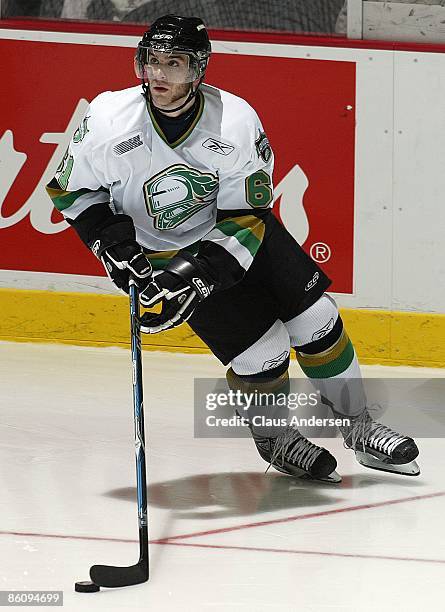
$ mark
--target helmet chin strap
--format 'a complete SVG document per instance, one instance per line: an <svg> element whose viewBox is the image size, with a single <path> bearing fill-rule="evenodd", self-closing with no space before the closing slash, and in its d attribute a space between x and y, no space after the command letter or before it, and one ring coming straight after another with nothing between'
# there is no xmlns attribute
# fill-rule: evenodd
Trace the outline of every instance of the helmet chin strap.
<svg viewBox="0 0 445 612"><path fill-rule="evenodd" d="M197 89L193 89L193 83L190 83L190 88L189 93L184 103L179 106L169 110L157 107L154 103L149 89L149 85L143 79L142 86L145 96L150 103L158 110L163 113L171 113L176 112L184 108L196 95L198 91L199 85L201 84L202 78L201 78L196 88Z"/></svg>

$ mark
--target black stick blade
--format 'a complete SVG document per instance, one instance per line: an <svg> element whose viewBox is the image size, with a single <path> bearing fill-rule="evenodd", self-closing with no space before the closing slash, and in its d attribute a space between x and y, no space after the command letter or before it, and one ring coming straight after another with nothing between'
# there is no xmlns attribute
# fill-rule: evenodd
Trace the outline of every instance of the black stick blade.
<svg viewBox="0 0 445 612"><path fill-rule="evenodd" d="M99 565L95 565L90 568L90 578L96 585L109 588L124 587L139 584L149 580L148 564L144 562L140 562L132 566L126 567Z"/></svg>

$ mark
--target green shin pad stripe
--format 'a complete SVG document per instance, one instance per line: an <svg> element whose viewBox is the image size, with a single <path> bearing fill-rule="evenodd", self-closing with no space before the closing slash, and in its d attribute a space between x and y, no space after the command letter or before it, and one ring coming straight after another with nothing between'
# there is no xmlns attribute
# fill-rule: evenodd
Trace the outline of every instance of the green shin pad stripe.
<svg viewBox="0 0 445 612"><path fill-rule="evenodd" d="M311 367L311 366L299 364L303 371L309 378L330 378L342 374L350 365L354 357L354 349L350 339L341 354L330 362L320 365ZM297 352L297 358L299 361L299 356Z"/></svg>

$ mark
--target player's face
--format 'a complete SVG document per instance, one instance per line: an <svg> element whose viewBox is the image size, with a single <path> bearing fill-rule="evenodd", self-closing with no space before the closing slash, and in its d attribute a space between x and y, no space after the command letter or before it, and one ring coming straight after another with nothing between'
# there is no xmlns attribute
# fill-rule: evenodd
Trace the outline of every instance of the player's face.
<svg viewBox="0 0 445 612"><path fill-rule="evenodd" d="M170 54L155 51L149 55L149 62L146 68L149 78L149 86L150 92L154 105L162 110L163 108L167 110L176 107L180 101L188 96L190 89L189 57L185 54L174 53Z"/></svg>

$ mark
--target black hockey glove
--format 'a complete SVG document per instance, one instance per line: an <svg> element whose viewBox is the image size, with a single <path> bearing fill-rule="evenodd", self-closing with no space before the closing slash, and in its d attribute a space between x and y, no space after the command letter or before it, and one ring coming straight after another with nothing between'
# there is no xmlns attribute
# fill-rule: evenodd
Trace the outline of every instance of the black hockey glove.
<svg viewBox="0 0 445 612"><path fill-rule="evenodd" d="M156 333L179 326L190 317L199 303L210 295L214 288L212 282L201 268L195 257L186 252L173 258L163 272L156 276L140 294L140 303L146 308L150 308L161 302L162 306L161 313L143 313L140 328L143 333Z"/></svg>
<svg viewBox="0 0 445 612"><path fill-rule="evenodd" d="M131 274L134 278L140 290L144 290L152 279L152 266L144 254L141 247L136 241L136 235L133 221L128 215L118 214L108 218L98 229L97 236L95 240L89 244L90 248L102 262L110 279L120 289L128 293L129 289L129 278Z"/></svg>
<svg viewBox="0 0 445 612"><path fill-rule="evenodd" d="M141 247L135 242L129 241L104 250L100 257L109 277L118 288L128 293L129 289L129 276L132 275L136 282L140 290L144 289L151 280L152 276L152 266L143 253Z"/></svg>

